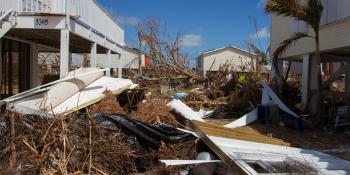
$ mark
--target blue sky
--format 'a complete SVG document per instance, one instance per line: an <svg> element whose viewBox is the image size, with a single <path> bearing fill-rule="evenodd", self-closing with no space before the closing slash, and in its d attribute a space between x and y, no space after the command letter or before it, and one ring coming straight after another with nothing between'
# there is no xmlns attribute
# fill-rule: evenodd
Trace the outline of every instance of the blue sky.
<svg viewBox="0 0 350 175"><path fill-rule="evenodd" d="M169 33L173 35L177 33L182 33L183 50L189 53L191 60L191 66L194 66L195 58L202 52L208 50L222 47L231 44L242 48L246 48L246 44L247 38L254 38L255 30L249 18L251 16L257 19L259 30L259 35L262 40L262 44L265 50L268 46L269 34L269 16L263 11L264 0L174 0L97 0L102 5L115 16L125 31L125 42L131 46L136 46L137 42L137 37L135 28L135 24L148 18L153 18L158 19L166 24L166 28Z"/></svg>

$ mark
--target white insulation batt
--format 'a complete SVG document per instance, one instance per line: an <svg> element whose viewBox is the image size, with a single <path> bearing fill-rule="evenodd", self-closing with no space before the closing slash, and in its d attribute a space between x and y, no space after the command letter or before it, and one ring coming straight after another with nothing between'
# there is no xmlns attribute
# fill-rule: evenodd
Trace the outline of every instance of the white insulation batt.
<svg viewBox="0 0 350 175"><path fill-rule="evenodd" d="M67 76L68 80L56 83L46 91L39 90L30 93L31 95L24 96L8 103L7 105L9 110L25 114L36 114L46 116L52 116L55 114L67 114L89 106L101 100L105 97L104 92L107 90L112 91L113 94L119 94L125 90L134 88L138 85L133 84L131 80L114 78L103 76L103 72L96 68L85 68L72 72Z"/></svg>

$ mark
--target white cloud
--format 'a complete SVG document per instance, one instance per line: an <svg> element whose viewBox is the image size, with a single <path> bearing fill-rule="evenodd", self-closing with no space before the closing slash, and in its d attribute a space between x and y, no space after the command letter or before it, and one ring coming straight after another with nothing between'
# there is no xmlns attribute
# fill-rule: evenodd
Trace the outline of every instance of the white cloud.
<svg viewBox="0 0 350 175"><path fill-rule="evenodd" d="M118 22L123 25L128 25L135 26L139 24L140 20L139 18L131 16L118 16L117 19Z"/></svg>
<svg viewBox="0 0 350 175"><path fill-rule="evenodd" d="M248 36L248 40L253 40L258 38L261 39L268 38L270 37L270 33L267 28L268 27L264 27L256 33Z"/></svg>
<svg viewBox="0 0 350 175"><path fill-rule="evenodd" d="M265 0L260 0L257 5L257 9L258 8L264 7L267 1Z"/></svg>
<svg viewBox="0 0 350 175"><path fill-rule="evenodd" d="M180 38L180 42L181 46L186 47L199 47L203 45L204 43L204 41L201 35L191 34L187 34L189 35L184 35L184 36Z"/></svg>

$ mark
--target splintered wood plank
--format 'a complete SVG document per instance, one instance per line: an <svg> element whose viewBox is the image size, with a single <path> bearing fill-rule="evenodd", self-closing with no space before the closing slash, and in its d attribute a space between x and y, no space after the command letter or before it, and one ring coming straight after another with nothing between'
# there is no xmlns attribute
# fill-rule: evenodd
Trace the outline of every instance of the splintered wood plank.
<svg viewBox="0 0 350 175"><path fill-rule="evenodd" d="M254 142L270 144L278 145L283 146L291 146L290 143L285 142L282 140L269 137L264 135L248 133L240 131L233 129L227 128L213 124L207 123L206 122L192 121L193 128L196 130L201 132L206 135L210 136L214 136L228 138Z"/></svg>

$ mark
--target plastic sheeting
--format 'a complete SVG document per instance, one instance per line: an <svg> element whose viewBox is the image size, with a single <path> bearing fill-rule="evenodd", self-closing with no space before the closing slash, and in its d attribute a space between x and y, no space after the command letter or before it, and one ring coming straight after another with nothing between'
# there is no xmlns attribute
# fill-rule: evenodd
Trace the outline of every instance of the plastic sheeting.
<svg viewBox="0 0 350 175"><path fill-rule="evenodd" d="M138 138L139 143L149 147L153 149L158 149L160 146L162 141L168 143L179 143L187 141L197 139L191 133L187 133L167 125L155 126L150 125L137 120L132 118L132 117L120 115L109 115L101 113L97 113L91 116L96 122L98 124L107 124L109 127L111 123L115 127L122 130L124 132L130 132ZM113 129L113 127L110 128Z"/></svg>

